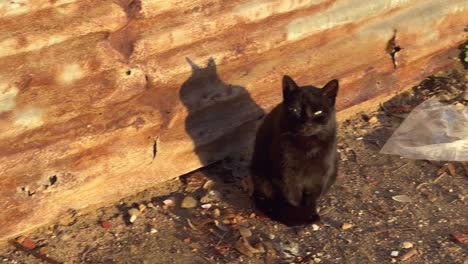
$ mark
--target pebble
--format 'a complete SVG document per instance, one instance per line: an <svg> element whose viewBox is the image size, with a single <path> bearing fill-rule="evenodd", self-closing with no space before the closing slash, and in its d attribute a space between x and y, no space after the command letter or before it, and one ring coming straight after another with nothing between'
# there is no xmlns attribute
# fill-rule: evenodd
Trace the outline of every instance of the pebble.
<svg viewBox="0 0 468 264"><path fill-rule="evenodd" d="M313 232L314 231L318 231L320 228L320 226L316 224L313 224L312 227Z"/></svg>
<svg viewBox="0 0 468 264"><path fill-rule="evenodd" d="M132 208L128 210L128 213L130 216L129 222L132 223L134 223L135 222L137 218L141 213L138 209L134 208Z"/></svg>
<svg viewBox="0 0 468 264"><path fill-rule="evenodd" d="M465 109L465 105L461 103L459 103L455 104L455 106L456 110L461 112L462 111ZM464 96L467 96L468 93L466 91ZM467 100L466 98L465 100Z"/></svg>
<svg viewBox="0 0 468 264"><path fill-rule="evenodd" d="M281 248L285 251L286 256L292 257L298 255L299 251L299 247L298 243L292 242L288 243L280 243Z"/></svg>
<svg viewBox="0 0 468 264"><path fill-rule="evenodd" d="M349 229L353 227L353 224L349 223L343 223L341 227L344 231L345 230Z"/></svg>
<svg viewBox="0 0 468 264"><path fill-rule="evenodd" d="M193 208L197 206L197 200L196 200L191 196L187 196L182 200L181 205L181 207L184 208Z"/></svg>
<svg viewBox="0 0 468 264"><path fill-rule="evenodd" d="M313 259L314 263L320 263L321 261L321 259L316 257Z"/></svg>
<svg viewBox="0 0 468 264"><path fill-rule="evenodd" d="M152 209L156 208L153 203L149 202L147 205L148 208L152 208Z"/></svg>
<svg viewBox="0 0 468 264"><path fill-rule="evenodd" d="M200 206L204 209L210 209L212 206L212 204L203 204Z"/></svg>
<svg viewBox="0 0 468 264"><path fill-rule="evenodd" d="M375 116L373 116L367 121L371 124L373 124L378 122L378 118Z"/></svg>
<svg viewBox="0 0 468 264"><path fill-rule="evenodd" d="M219 217L221 214L220 210L217 208L213 210L213 214L215 217Z"/></svg>
<svg viewBox="0 0 468 264"><path fill-rule="evenodd" d="M112 227L112 223L109 221L102 221L100 224L102 228L107 229L113 228Z"/></svg>
<svg viewBox="0 0 468 264"><path fill-rule="evenodd" d="M399 253L399 251L391 251L390 256L393 257L398 257Z"/></svg>
<svg viewBox="0 0 468 264"><path fill-rule="evenodd" d="M200 199L200 202L203 203L218 202L220 199L221 195L218 191L214 190L212 190L207 193L209 194L207 194Z"/></svg>
<svg viewBox="0 0 468 264"><path fill-rule="evenodd" d="M61 241L66 241L70 239L71 238L73 237L69 234L65 233L66 234L63 234L59 237Z"/></svg>
<svg viewBox="0 0 468 264"><path fill-rule="evenodd" d="M168 207L173 206L175 205L174 200L170 198L165 200L164 199L163 204Z"/></svg>
<svg viewBox="0 0 468 264"><path fill-rule="evenodd" d="M403 242L401 246L403 249L408 249L413 248L413 243L409 242Z"/></svg>
<svg viewBox="0 0 468 264"><path fill-rule="evenodd" d="M157 229L153 228L151 228L150 231L151 234L157 233L159 231Z"/></svg>
<svg viewBox="0 0 468 264"><path fill-rule="evenodd" d="M214 188L215 182L213 180L209 180L205 182L202 188L206 190L208 190L212 188L213 186Z"/></svg>
<svg viewBox="0 0 468 264"><path fill-rule="evenodd" d="M147 207L143 204L139 204L138 208L140 212L143 212L146 208Z"/></svg>
<svg viewBox="0 0 468 264"><path fill-rule="evenodd" d="M43 255L47 255L49 252L49 251L48 247L42 247L39 249L39 253Z"/></svg>
<svg viewBox="0 0 468 264"><path fill-rule="evenodd" d="M36 243L30 239L26 237L22 236L18 238L17 237L17 242L21 244L24 247L31 250L35 248L36 248Z"/></svg>

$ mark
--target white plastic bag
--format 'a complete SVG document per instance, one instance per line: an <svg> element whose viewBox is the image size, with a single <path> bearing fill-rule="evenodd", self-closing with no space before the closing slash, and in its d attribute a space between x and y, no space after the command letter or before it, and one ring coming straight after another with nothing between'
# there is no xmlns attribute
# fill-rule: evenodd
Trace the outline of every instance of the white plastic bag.
<svg viewBox="0 0 468 264"><path fill-rule="evenodd" d="M446 105L439 102L438 99L433 97L418 105L408 116L393 134L380 151L383 154L393 154L412 159L421 159L439 161L468 161L468 111L467 106L459 110L453 105Z"/></svg>

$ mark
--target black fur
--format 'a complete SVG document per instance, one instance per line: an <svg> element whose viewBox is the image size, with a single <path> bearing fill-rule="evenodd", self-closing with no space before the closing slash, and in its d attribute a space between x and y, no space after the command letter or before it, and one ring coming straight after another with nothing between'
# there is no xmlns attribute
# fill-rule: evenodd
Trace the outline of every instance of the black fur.
<svg viewBox="0 0 468 264"><path fill-rule="evenodd" d="M329 189L336 179L337 169L335 100L338 90L338 80L333 80L327 83L322 89L311 86L300 87L288 76L283 76L283 102L274 108L265 118L257 133L254 152L251 167L251 171L254 188L254 197L257 207L272 219L293 226L320 221L316 208L317 199Z"/></svg>

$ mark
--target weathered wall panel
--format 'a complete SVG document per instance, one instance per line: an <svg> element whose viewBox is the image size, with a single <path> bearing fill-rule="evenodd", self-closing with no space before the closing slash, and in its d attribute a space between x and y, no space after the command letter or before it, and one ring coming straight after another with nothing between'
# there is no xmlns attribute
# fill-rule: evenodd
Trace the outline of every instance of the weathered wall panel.
<svg viewBox="0 0 468 264"><path fill-rule="evenodd" d="M330 0L239 0L233 1L211 0L161 0L43 1L24 0L0 2L0 198L0 241L52 220L66 211L115 200L214 161L233 151L243 150L251 142L256 121L280 100L280 81L283 74L289 74L302 84L322 85L331 78L339 78L342 86L338 101L339 109L345 109L363 101L390 94L452 63L453 48L466 40L464 29L468 24L468 2L461 0L364 1ZM391 37L401 49L396 55L396 68L388 52ZM50 178L57 176L57 182L51 185Z"/></svg>

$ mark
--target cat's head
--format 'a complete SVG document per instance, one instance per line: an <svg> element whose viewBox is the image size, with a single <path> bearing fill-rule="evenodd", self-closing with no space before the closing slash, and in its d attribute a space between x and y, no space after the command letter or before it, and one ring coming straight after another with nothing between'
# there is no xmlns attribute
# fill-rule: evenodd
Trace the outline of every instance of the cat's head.
<svg viewBox="0 0 468 264"><path fill-rule="evenodd" d="M322 89L311 86L305 86L299 87L290 76L285 75L283 78L283 107L286 120L293 132L306 136L312 136L327 130L335 126L335 99L337 95L339 87L338 80L331 80Z"/></svg>

